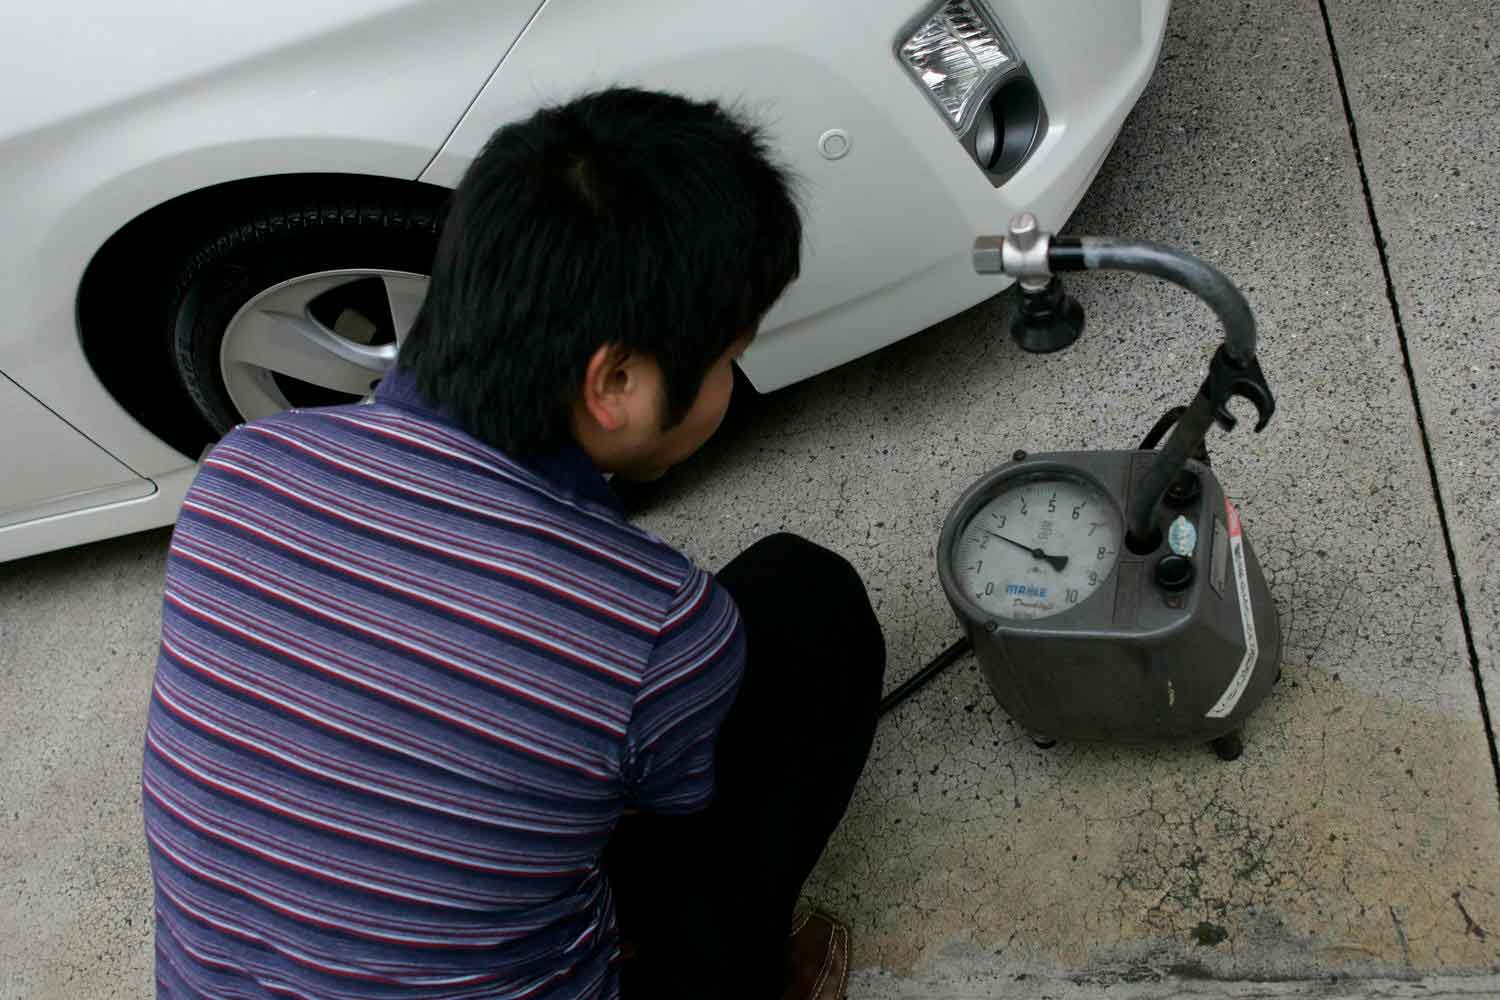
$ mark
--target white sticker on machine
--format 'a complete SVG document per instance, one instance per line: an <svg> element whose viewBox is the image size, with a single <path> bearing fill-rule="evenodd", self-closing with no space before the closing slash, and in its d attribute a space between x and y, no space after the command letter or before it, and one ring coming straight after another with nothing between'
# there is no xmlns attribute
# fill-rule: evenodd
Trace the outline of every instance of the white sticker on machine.
<svg viewBox="0 0 1500 1000"><path fill-rule="evenodd" d="M1223 718L1231 713L1244 693L1258 659L1258 647L1253 615L1241 524L1237 511L1226 497L1225 502L1231 556L1235 581L1235 587L1245 643L1245 652L1236 672L1220 698L1206 714L1210 718Z"/></svg>

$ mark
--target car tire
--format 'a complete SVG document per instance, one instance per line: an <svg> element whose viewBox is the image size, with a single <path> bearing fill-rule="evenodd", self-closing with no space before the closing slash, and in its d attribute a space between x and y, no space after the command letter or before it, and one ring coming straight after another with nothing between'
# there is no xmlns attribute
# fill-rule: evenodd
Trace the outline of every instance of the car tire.
<svg viewBox="0 0 1500 1000"><path fill-rule="evenodd" d="M385 188L365 194L355 191L336 197L283 195L247 210L240 218L212 228L182 260L169 287L169 356L178 379L212 429L220 435L247 419L261 416L279 392L289 405L326 405L359 399L353 385L312 385L266 368L266 398L248 414L227 381L225 356L226 336L235 335L237 317L245 317L248 306L289 290L323 287L312 280L320 276L349 276L348 286L368 278L393 283L384 275L421 276L424 288L436 247L444 199L436 189L415 189L408 195ZM367 288L342 293L372 298ZM350 349L352 356L363 357L358 344ZM308 311L317 311L319 300L309 303ZM394 343L384 350L394 357Z"/></svg>

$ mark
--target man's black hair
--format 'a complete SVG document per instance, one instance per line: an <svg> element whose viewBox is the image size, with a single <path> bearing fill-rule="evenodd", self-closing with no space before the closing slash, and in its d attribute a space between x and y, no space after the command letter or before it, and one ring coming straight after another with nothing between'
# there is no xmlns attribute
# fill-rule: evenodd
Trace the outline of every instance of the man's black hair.
<svg viewBox="0 0 1500 1000"><path fill-rule="evenodd" d="M800 270L801 223L787 174L773 163L759 131L712 103L634 89L612 89L588 95L497 130L451 197L424 306L401 350L400 366L411 371L422 393L452 414L472 435L517 457L539 454L560 445L569 435L569 416L591 356L601 345L616 344L654 359L664 375L666 427L674 425L688 412L712 363L737 339L754 331L760 319Z"/></svg>

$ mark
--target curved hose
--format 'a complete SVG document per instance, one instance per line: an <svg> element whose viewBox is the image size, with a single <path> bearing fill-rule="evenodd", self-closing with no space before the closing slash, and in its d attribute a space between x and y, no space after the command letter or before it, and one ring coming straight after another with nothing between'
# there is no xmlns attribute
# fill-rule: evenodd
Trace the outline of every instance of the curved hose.
<svg viewBox="0 0 1500 1000"><path fill-rule="evenodd" d="M1047 252L1047 263L1053 271L1100 270L1123 270L1151 275L1174 283L1194 293L1212 309L1225 328L1224 350L1232 362L1246 368L1255 360L1256 335L1254 318L1246 298L1223 273L1195 256L1157 242L1091 237L1054 237ZM1215 403L1200 391L1181 415L1165 445L1131 500L1127 543L1134 551L1149 551L1157 544L1156 512L1162 498L1192 454L1198 450L1215 419Z"/></svg>
<svg viewBox="0 0 1500 1000"><path fill-rule="evenodd" d="M1194 293L1212 309L1224 327L1226 348L1233 361L1247 366L1256 354L1255 321L1249 305L1241 292L1223 273L1195 256L1160 243L1097 237L1054 237L1048 253L1048 263L1054 271L1079 270L1123 270L1152 275L1174 283Z"/></svg>

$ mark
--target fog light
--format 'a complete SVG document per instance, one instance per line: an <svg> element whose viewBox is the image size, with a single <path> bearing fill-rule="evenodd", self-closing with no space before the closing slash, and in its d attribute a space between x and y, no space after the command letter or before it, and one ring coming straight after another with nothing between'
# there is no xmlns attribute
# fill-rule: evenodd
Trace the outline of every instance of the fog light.
<svg viewBox="0 0 1500 1000"><path fill-rule="evenodd" d="M955 131L965 131L974 118L986 82L1007 71L1018 62L1013 49L978 0L944 0L899 46L898 53L903 65L948 119Z"/></svg>
<svg viewBox="0 0 1500 1000"><path fill-rule="evenodd" d="M1039 93L1016 49L981 0L942 0L897 41L897 58L945 118L961 144L997 186L1021 167L1037 145L1045 126L1045 113Z"/></svg>

